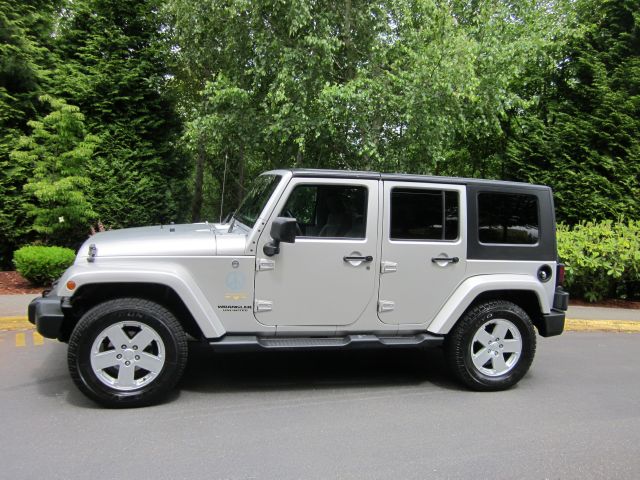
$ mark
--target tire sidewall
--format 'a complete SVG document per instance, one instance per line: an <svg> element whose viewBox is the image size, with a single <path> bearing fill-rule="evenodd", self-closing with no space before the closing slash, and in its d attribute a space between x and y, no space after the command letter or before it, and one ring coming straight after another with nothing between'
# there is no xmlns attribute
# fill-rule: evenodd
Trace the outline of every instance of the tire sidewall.
<svg viewBox="0 0 640 480"><path fill-rule="evenodd" d="M518 308L510 308L506 306L497 306L486 311L475 317L462 334L462 359L466 370L475 382L489 389L496 390L508 388L518 382L527 372L533 360L535 353L535 332L527 314ZM517 329L522 341L522 350L515 366L505 373L498 376L490 376L483 373L474 365L471 355L471 345L473 338L478 330L489 321L500 319L509 320Z"/></svg>
<svg viewBox="0 0 640 480"><path fill-rule="evenodd" d="M82 334L74 340L77 347L69 366L78 386L91 398L105 405L113 407L122 406L140 406L150 404L160 395L164 393L174 385L182 372L180 358L182 354L176 333L169 327L161 314L133 305L133 302L121 301L113 301L96 307L85 314L74 331ZM96 338L108 327L123 321L132 322L138 322L146 325L156 331L164 344L165 356L164 364L159 374L148 384L130 391L122 391L108 386L97 377L91 365L91 351ZM70 342L70 350L74 343Z"/></svg>

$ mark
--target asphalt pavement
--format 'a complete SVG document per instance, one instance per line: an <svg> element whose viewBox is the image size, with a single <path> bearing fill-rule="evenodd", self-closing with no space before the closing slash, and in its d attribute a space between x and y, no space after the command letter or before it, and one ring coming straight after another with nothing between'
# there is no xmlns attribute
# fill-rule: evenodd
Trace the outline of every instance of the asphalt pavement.
<svg viewBox="0 0 640 480"><path fill-rule="evenodd" d="M66 345L37 337L34 332L0 332L0 421L3 442L0 451L0 478L15 479L244 479L423 479L427 478L564 479L640 479L640 375L638 367L639 334L570 332L548 339L539 338L537 355L531 370L516 387L506 392L478 393L460 388L446 373L440 350L216 354L193 344L182 387L162 405L142 409L110 410L97 407L76 390L66 370Z"/></svg>
<svg viewBox="0 0 640 480"><path fill-rule="evenodd" d="M21 294L19 295L0 295L0 317L27 316L27 307L31 300L39 296L36 294Z"/></svg>

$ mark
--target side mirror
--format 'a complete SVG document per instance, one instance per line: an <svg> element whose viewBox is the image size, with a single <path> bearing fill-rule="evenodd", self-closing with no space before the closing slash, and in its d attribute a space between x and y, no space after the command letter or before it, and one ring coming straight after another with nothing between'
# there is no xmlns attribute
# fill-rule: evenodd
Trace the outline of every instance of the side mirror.
<svg viewBox="0 0 640 480"><path fill-rule="evenodd" d="M272 223L270 233L271 236L274 240L287 243L295 243L296 233L296 225L297 223L295 218L283 217L277 217Z"/></svg>
<svg viewBox="0 0 640 480"><path fill-rule="evenodd" d="M279 253L279 246L280 242L291 243L295 243L296 233L296 219L285 217L278 217L272 222L270 234L273 239L273 241L266 243L263 248L263 252L268 256L272 256Z"/></svg>

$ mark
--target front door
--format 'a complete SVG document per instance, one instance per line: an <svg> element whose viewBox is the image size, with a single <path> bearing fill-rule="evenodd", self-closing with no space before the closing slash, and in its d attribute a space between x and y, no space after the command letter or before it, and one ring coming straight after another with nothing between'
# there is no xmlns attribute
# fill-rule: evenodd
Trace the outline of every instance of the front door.
<svg viewBox="0 0 640 480"><path fill-rule="evenodd" d="M359 318L370 303L377 301L375 266L377 262L376 244L377 240L379 180L298 178L294 176L277 205L259 240L257 252L255 286L255 316L259 322L266 325L299 326L334 326L351 324ZM263 245L272 239L269 234L271 222L278 216L296 217L298 228L295 243L281 243L279 253L270 258L263 254Z"/></svg>
<svg viewBox="0 0 640 480"><path fill-rule="evenodd" d="M432 320L455 288L464 278L466 267L466 226L465 213L466 198L464 186L443 184L428 184L388 181L383 186L384 209L381 268L378 314L380 321L389 324L423 324Z"/></svg>

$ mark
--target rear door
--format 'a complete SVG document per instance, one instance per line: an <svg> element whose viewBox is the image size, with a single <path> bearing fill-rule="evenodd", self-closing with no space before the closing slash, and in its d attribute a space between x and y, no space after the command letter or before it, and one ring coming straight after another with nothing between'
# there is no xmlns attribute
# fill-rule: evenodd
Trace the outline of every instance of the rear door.
<svg viewBox="0 0 640 480"><path fill-rule="evenodd" d="M381 269L378 309L379 320L388 324L423 324L432 320L459 283L464 279L466 267L466 194L464 185L432 184L407 182L385 181L383 188L384 215L383 222Z"/></svg>

